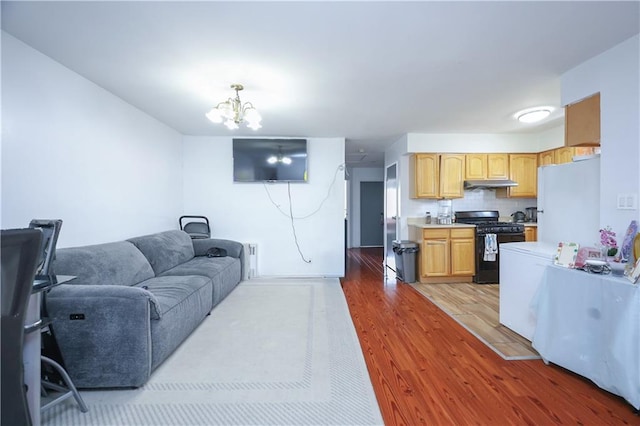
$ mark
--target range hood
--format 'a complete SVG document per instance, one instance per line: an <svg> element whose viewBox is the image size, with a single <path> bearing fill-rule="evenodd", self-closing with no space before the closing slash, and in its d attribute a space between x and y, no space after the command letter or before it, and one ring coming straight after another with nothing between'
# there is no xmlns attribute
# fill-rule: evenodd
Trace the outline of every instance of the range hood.
<svg viewBox="0 0 640 426"><path fill-rule="evenodd" d="M498 188L511 187L518 186L518 183L512 180L504 179L490 179L486 180L464 180L464 189L487 188Z"/></svg>

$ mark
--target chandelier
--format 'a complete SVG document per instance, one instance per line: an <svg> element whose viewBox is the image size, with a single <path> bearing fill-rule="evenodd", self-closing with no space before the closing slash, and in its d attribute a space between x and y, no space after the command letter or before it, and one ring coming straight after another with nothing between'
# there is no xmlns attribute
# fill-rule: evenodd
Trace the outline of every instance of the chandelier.
<svg viewBox="0 0 640 426"><path fill-rule="evenodd" d="M205 115L209 120L215 123L224 123L227 128L231 130L238 129L241 122L246 122L248 127L254 130L261 128L261 116L255 108L250 102L242 103L239 96L239 92L244 88L242 84L232 84L231 88L235 90L236 94L235 98L230 98L225 101L220 103Z"/></svg>

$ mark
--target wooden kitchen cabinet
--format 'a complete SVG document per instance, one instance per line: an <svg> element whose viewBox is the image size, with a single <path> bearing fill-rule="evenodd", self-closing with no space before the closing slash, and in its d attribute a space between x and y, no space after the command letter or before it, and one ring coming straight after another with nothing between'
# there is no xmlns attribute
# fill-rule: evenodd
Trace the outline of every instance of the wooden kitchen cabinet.
<svg viewBox="0 0 640 426"><path fill-rule="evenodd" d="M449 275L450 265L450 253L449 230L445 229L425 230L423 232L422 250L418 253L422 253L419 264L420 275L427 277L443 277Z"/></svg>
<svg viewBox="0 0 640 426"><path fill-rule="evenodd" d="M487 159L487 179L509 179L509 154L488 154Z"/></svg>
<svg viewBox="0 0 640 426"><path fill-rule="evenodd" d="M464 196L463 189L463 183L465 167L465 155L459 154L421 154L413 154L410 173L412 177L411 182L411 194L412 198L461 198Z"/></svg>
<svg viewBox="0 0 640 426"><path fill-rule="evenodd" d="M440 172L439 163L440 159L438 154L414 154L410 163L411 167L410 173L412 177L412 181L411 194L412 198L438 198L439 186L439 176Z"/></svg>
<svg viewBox="0 0 640 426"><path fill-rule="evenodd" d="M533 226L526 226L526 224L524 228L525 236L525 241L528 242L533 242L537 241L537 227Z"/></svg>
<svg viewBox="0 0 640 426"><path fill-rule="evenodd" d="M465 163L465 180L477 180L486 179L487 173L487 154L466 154Z"/></svg>
<svg viewBox="0 0 640 426"><path fill-rule="evenodd" d="M464 196L463 189L463 185L465 165L465 156L456 154L442 154L440 157L440 190L439 194L441 198L451 199L452 198L461 198Z"/></svg>
<svg viewBox="0 0 640 426"><path fill-rule="evenodd" d="M565 106L565 146L595 146L600 145L600 138L601 134L600 123L600 92L569 105Z"/></svg>
<svg viewBox="0 0 640 426"><path fill-rule="evenodd" d="M555 164L555 150L548 150L538 154L538 166L543 166L548 165Z"/></svg>
<svg viewBox="0 0 640 426"><path fill-rule="evenodd" d="M453 276L473 276L475 273L475 233L474 229L468 228L461 229L453 228L450 231L450 253L451 257L450 264L450 274Z"/></svg>
<svg viewBox="0 0 640 426"><path fill-rule="evenodd" d="M503 188L496 189L496 197L508 197L513 198L517 197L524 198L535 198L537 195L537 178L538 154L532 153L526 153L522 154L509 154L509 178L518 183L518 186Z"/></svg>
<svg viewBox="0 0 640 426"><path fill-rule="evenodd" d="M497 179L508 179L509 172L508 163L508 154L466 154L465 163L465 179L470 180Z"/></svg>
<svg viewBox="0 0 640 426"><path fill-rule="evenodd" d="M559 148L554 150L554 164L558 164L569 163L573 161L573 157L575 153L575 149L572 147L565 147L563 148Z"/></svg>
<svg viewBox="0 0 640 426"><path fill-rule="evenodd" d="M596 147L590 146L586 146L584 147L563 147L545 151L538 154L538 166L542 166L554 164L560 164L572 162L574 156L584 156L596 154Z"/></svg>
<svg viewBox="0 0 640 426"><path fill-rule="evenodd" d="M411 238L417 241L420 247L418 255L419 282L471 282L472 278L475 273L475 228L445 228L441 227L433 228L424 228L411 227Z"/></svg>

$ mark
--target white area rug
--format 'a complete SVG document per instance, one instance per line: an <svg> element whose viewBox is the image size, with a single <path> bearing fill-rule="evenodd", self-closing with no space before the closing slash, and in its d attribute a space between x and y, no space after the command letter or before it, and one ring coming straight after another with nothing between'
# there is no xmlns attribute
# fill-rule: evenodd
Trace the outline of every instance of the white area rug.
<svg viewBox="0 0 640 426"><path fill-rule="evenodd" d="M141 388L130 390L102 390L80 391L90 411L82 414L72 400L50 409L42 415L42 425L383 425L383 423L345 299L338 279L258 279L243 282L223 301L188 339L153 373L149 382Z"/></svg>

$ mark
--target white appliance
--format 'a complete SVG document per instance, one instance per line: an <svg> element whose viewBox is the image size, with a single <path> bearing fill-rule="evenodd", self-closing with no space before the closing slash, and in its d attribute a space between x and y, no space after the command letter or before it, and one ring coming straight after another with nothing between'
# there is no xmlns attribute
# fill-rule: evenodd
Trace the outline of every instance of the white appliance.
<svg viewBox="0 0 640 426"><path fill-rule="evenodd" d="M527 339L532 340L536 324L534 312L530 307L532 301L541 283L544 271L547 265L551 265L557 250L557 244L552 244L541 242L515 242L513 243L505 243L500 245L500 282L499 313L500 323L504 325Z"/></svg>
<svg viewBox="0 0 640 426"><path fill-rule="evenodd" d="M599 241L600 213L600 158L597 156L592 158L565 164L538 167L537 234L538 241L557 245L560 241L577 243L583 246L592 246Z"/></svg>

